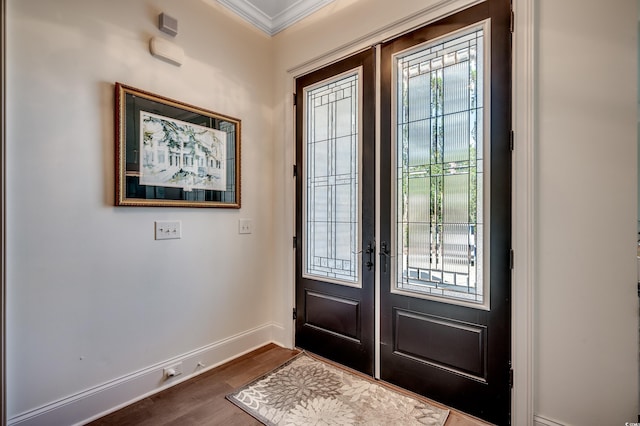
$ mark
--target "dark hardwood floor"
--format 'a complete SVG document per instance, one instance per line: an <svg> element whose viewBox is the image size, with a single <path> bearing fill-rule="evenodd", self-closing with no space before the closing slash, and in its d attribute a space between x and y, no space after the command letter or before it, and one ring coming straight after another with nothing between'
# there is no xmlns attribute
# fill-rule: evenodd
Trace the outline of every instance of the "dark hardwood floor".
<svg viewBox="0 0 640 426"><path fill-rule="evenodd" d="M191 379L135 403L90 423L91 426L105 426L110 425L126 426L197 425L259 425L262 424L225 399L226 394L275 368L296 354L299 351L286 349L273 344L269 344ZM487 424L452 409L445 426L475 426ZM428 401L436 405L442 405Z"/></svg>

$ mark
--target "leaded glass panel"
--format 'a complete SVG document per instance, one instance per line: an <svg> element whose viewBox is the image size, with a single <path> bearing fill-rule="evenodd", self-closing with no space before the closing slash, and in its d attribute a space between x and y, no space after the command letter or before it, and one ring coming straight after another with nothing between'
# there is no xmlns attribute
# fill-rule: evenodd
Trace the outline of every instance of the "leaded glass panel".
<svg viewBox="0 0 640 426"><path fill-rule="evenodd" d="M360 230L358 205L360 197L359 178L359 73L355 72L321 84L305 91L306 122L304 158L305 164L304 188L305 206L303 229L305 233L304 275L350 285L359 284L359 252Z"/></svg>
<svg viewBox="0 0 640 426"><path fill-rule="evenodd" d="M396 74L396 162L395 179L397 205L396 210L396 289L433 296L442 296L480 304L484 303L482 262L485 254L482 237L484 230L482 203L484 179L483 138L484 102L482 79L484 75L483 52L484 28L474 28L455 38L426 45L395 57Z"/></svg>

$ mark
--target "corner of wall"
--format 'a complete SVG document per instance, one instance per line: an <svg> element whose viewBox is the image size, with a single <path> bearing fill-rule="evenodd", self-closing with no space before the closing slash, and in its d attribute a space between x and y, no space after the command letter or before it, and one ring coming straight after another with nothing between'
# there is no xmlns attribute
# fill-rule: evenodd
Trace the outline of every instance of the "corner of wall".
<svg viewBox="0 0 640 426"><path fill-rule="evenodd" d="M6 268L5 262L6 258L5 217L6 204L5 177L5 149L6 145L5 138L5 124L6 98L5 93L6 53L6 0L0 0L0 100L1 104L0 127L0 246L0 356L0 425L6 424L6 313Z"/></svg>

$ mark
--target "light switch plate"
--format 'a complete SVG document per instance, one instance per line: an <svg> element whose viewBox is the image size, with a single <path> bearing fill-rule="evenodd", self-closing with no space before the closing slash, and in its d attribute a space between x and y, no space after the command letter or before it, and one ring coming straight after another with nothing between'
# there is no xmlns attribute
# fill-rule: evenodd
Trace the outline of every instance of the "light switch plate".
<svg viewBox="0 0 640 426"><path fill-rule="evenodd" d="M181 239L181 221L155 221L155 240L177 239Z"/></svg>
<svg viewBox="0 0 640 426"><path fill-rule="evenodd" d="M238 228L238 233L241 234L251 234L252 232L252 220L250 219L239 219Z"/></svg>

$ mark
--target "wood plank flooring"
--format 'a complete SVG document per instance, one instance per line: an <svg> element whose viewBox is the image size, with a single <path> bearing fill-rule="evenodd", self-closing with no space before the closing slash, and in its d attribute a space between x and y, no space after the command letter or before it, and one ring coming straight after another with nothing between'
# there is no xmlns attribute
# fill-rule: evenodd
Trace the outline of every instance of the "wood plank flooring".
<svg viewBox="0 0 640 426"><path fill-rule="evenodd" d="M116 425L120 426L217 425L233 426L238 425L258 425L262 424L225 399L225 395L242 385L270 371L295 355L298 351L286 349L272 343L177 385L135 403L90 423L91 426L107 426ZM488 424L452 409L445 426L476 426ZM442 405L429 401L435 405Z"/></svg>

